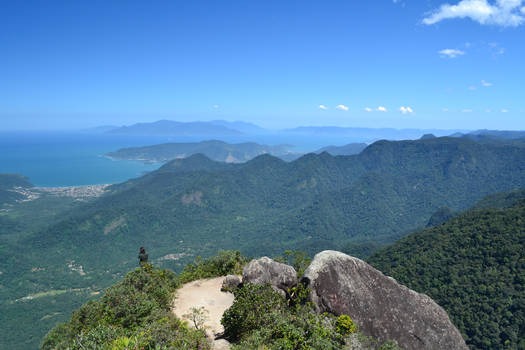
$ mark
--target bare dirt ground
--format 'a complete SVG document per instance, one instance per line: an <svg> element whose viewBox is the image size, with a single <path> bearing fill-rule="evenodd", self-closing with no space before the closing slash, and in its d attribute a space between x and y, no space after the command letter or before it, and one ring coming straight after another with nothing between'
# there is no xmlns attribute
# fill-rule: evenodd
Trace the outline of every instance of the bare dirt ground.
<svg viewBox="0 0 525 350"><path fill-rule="evenodd" d="M176 292L176 294L173 311L177 317L188 320L191 325L191 321L183 315L189 314L192 308L204 307L209 313L207 314L208 318L204 324L207 330L208 335L212 340L218 335L223 333L224 329L220 322L224 311L232 305L234 300L233 294L228 292L221 292L221 288L224 277L213 278L194 281L186 284Z"/></svg>

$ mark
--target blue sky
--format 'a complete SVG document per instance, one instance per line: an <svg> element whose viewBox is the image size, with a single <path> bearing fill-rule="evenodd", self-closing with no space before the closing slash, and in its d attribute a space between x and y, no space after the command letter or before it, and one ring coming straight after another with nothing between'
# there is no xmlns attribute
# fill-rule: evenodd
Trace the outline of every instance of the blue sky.
<svg viewBox="0 0 525 350"><path fill-rule="evenodd" d="M0 129L80 128L108 124L120 125L163 119L184 121L221 119L250 121L269 128L281 128L302 125L327 125L377 127L525 129L525 0L373 1L271 1L202 1L198 0L184 1L2 1L0 5Z"/></svg>

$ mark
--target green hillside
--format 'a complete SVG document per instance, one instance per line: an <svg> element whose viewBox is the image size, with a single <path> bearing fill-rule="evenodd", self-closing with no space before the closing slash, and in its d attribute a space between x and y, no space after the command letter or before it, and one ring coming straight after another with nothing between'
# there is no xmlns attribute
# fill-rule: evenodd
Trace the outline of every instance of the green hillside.
<svg viewBox="0 0 525 350"><path fill-rule="evenodd" d="M376 253L367 260L375 267L416 291L428 294L449 313L452 321L460 330L472 349L525 349L525 232L525 200L521 200L512 207L504 209L488 209L468 211L444 224L409 235L394 244ZM503 201L494 201L492 196L492 202L497 205L502 205ZM497 196L505 198L509 194Z"/></svg>
<svg viewBox="0 0 525 350"><path fill-rule="evenodd" d="M20 188L24 189L33 187L33 185L29 182L27 178L22 175L16 174L0 174L0 209L7 204L11 204L23 198L24 196L13 190L16 188Z"/></svg>
<svg viewBox="0 0 525 350"><path fill-rule="evenodd" d="M158 266L178 271L197 256L211 256L219 249L238 249L248 256L277 255L288 249L305 251L310 254L326 249L340 249L363 257L414 230L425 227L431 215L444 205L455 211L462 211L487 194L525 187L525 153L518 147L475 143L471 140L456 138L435 138L415 141L377 141L358 155L333 157L325 152L319 155L311 154L289 163L268 155L263 155L243 164L229 164L214 162L200 155L167 163L159 169L140 178L112 186L109 193L89 203L81 204L59 216L54 222L0 246L0 269L3 273L0 291L0 320L10 337L2 340L15 349L25 349L12 344L24 333L16 326L20 322L35 324L34 331L41 335L54 323L67 318L73 304L96 296L99 291L117 281L128 271L135 267L138 247L147 246L151 258ZM32 306L35 312L27 315L19 312Z"/></svg>

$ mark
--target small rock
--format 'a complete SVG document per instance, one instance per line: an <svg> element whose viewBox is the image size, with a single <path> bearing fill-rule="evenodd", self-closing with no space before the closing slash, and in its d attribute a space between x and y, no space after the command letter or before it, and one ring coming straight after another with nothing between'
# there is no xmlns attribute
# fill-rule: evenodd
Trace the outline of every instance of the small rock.
<svg viewBox="0 0 525 350"><path fill-rule="evenodd" d="M260 285L268 283L272 285L272 286L285 292L290 288L297 285L297 274L293 267L282 263L279 263L267 257L263 257L252 261L243 269L243 283L250 283Z"/></svg>
<svg viewBox="0 0 525 350"><path fill-rule="evenodd" d="M240 278L238 276L232 275L227 275L222 282L221 291L231 291L235 289L241 282Z"/></svg>
<svg viewBox="0 0 525 350"><path fill-rule="evenodd" d="M214 350L229 350L230 348L230 344L227 340L223 339L217 339L212 342L211 349Z"/></svg>

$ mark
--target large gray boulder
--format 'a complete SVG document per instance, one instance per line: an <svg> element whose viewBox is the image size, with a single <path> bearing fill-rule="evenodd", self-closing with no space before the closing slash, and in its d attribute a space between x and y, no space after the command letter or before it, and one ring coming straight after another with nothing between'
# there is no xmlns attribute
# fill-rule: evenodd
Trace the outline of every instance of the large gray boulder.
<svg viewBox="0 0 525 350"><path fill-rule="evenodd" d="M297 285L297 274L294 268L285 264L277 262L267 257L261 257L263 258L253 260L243 268L243 283L250 283L258 285L269 283L275 288L286 292L288 288L293 287Z"/></svg>
<svg viewBox="0 0 525 350"><path fill-rule="evenodd" d="M451 322L446 312L429 297L418 293L398 283L392 278L385 275L361 260L336 251L323 251L315 256L310 265L305 272L303 280L311 288L310 299L318 307L320 312L329 312L336 315L347 314L354 320L365 335L369 335L384 341L389 339L396 340L401 347L407 350L443 350L468 349L460 333Z"/></svg>

